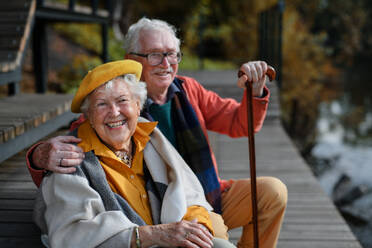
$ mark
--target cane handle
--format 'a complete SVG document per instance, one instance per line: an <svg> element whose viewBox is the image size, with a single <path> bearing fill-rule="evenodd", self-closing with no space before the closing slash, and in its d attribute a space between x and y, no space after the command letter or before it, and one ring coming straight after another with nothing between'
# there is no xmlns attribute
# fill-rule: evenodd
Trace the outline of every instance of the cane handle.
<svg viewBox="0 0 372 248"><path fill-rule="evenodd" d="M272 66L268 66L266 73L266 74L269 78L270 81L273 81L274 80L276 76L276 72L274 68ZM246 74L243 71L239 70L238 75L239 79L243 74Z"/></svg>

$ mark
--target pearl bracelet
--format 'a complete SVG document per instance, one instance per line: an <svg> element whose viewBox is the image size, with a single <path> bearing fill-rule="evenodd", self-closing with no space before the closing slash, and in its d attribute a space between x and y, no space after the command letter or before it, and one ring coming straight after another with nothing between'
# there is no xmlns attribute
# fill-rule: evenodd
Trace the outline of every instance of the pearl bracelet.
<svg viewBox="0 0 372 248"><path fill-rule="evenodd" d="M139 230L138 226L136 227L135 228L136 242L136 246L137 248L141 248L140 236L139 235Z"/></svg>

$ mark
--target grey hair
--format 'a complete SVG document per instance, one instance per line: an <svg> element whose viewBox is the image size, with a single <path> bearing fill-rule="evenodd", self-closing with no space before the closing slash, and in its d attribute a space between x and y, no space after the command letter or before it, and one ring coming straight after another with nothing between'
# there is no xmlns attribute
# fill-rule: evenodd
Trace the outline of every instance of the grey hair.
<svg viewBox="0 0 372 248"><path fill-rule="evenodd" d="M113 86L113 82L117 80L119 80L127 85L129 90L135 99L140 101L140 107L141 111L147 98L147 92L146 85L144 82L138 81L135 75L133 74L127 74L120 76L114 78L114 79L110 80L103 84L105 90L111 89ZM83 114L87 117L90 102L89 100L89 96L95 92L96 92L98 88L97 88L89 94L83 101L80 108Z"/></svg>
<svg viewBox="0 0 372 248"><path fill-rule="evenodd" d="M177 47L177 51L180 52L180 39L176 35L177 31L175 27L164 21L157 19L150 19L143 17L136 23L132 24L129 28L127 33L124 38L124 48L127 54L131 52L137 52L135 53L141 52L141 45L139 41L141 31L165 31L170 33L174 39Z"/></svg>

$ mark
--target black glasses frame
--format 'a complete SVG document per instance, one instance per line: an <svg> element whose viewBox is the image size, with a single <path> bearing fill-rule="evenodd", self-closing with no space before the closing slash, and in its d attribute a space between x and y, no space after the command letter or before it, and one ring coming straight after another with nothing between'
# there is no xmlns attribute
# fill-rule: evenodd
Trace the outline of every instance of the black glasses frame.
<svg viewBox="0 0 372 248"><path fill-rule="evenodd" d="M150 65L154 66L158 65L162 63L165 57L169 58L168 57L170 53L175 53L173 52L154 52L146 54L138 53L137 53L132 52L128 54L139 56L141 57L145 57L150 64ZM161 54L162 56L162 58L159 63L155 64L151 64L149 60L149 56L155 54ZM178 52L176 53L177 57L177 61L176 63L172 63L168 58L168 62L171 64L176 64L180 63L183 54L180 52Z"/></svg>

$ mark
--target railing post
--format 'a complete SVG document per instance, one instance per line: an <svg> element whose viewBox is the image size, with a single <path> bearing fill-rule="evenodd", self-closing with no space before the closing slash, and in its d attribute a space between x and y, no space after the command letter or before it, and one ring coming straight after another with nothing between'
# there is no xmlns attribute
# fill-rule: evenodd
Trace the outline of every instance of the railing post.
<svg viewBox="0 0 372 248"><path fill-rule="evenodd" d="M44 0L37 0L37 7L42 7L44 4Z"/></svg>
<svg viewBox="0 0 372 248"><path fill-rule="evenodd" d="M69 11L74 11L75 6L75 2L77 1L74 0L69 0L69 6L68 7Z"/></svg>
<svg viewBox="0 0 372 248"><path fill-rule="evenodd" d="M102 47L102 51L101 58L104 63L108 62L108 28L109 23L105 23L101 25L101 31Z"/></svg>
<svg viewBox="0 0 372 248"><path fill-rule="evenodd" d="M92 11L92 15L96 15L97 14L98 4L98 0L91 0Z"/></svg>
<svg viewBox="0 0 372 248"><path fill-rule="evenodd" d="M279 0L276 6L259 14L259 19L259 55L259 59L266 61L273 66L274 66L277 72L277 76L276 80L278 84L279 88L281 88L282 78L282 16L284 11L285 5L285 0Z"/></svg>
<svg viewBox="0 0 372 248"><path fill-rule="evenodd" d="M283 15L285 8L285 0L279 0L278 6L279 18L278 25L279 25L278 44L279 48L278 59L278 68L277 79L279 87L280 89L282 86L282 67L283 63L282 54L282 45L283 27Z"/></svg>
<svg viewBox="0 0 372 248"><path fill-rule="evenodd" d="M106 11L107 9L109 13L110 22L111 20L112 22L113 14L113 5L112 0L107 0L105 1L104 2Z"/></svg>
<svg viewBox="0 0 372 248"><path fill-rule="evenodd" d="M47 60L48 60L47 55L47 46L48 44L46 34L46 23L42 20L35 19L35 22L33 34L33 62L35 78L35 85L37 93L45 93L47 90L47 79L48 75Z"/></svg>
<svg viewBox="0 0 372 248"><path fill-rule="evenodd" d="M8 85L8 95L11 96L15 95L19 93L20 93L20 83L18 82L10 82Z"/></svg>

